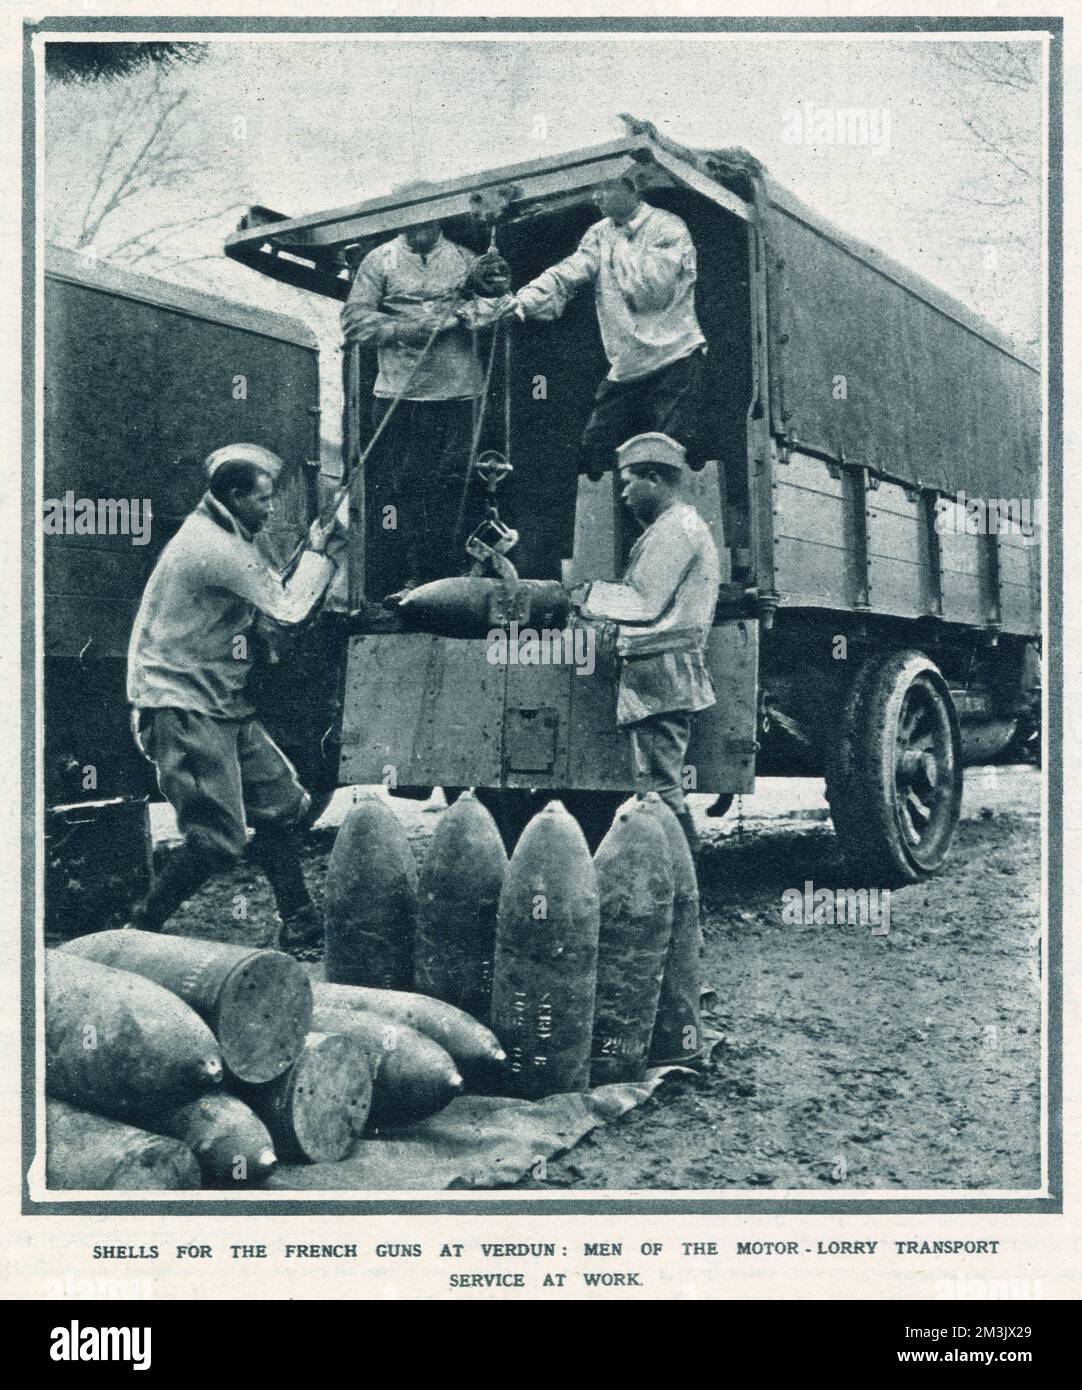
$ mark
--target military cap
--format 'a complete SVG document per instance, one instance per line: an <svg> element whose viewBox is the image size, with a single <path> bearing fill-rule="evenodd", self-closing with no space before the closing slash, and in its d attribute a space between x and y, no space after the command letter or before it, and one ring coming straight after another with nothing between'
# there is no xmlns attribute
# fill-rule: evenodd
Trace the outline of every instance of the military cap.
<svg viewBox="0 0 1082 1390"><path fill-rule="evenodd" d="M617 467L622 469L638 464L651 464L664 465L684 471L687 467L686 450L682 445L665 434L658 432L646 432L638 435L628 440L616 450Z"/></svg>
<svg viewBox="0 0 1082 1390"><path fill-rule="evenodd" d="M255 465L267 473L275 482L283 466L283 460L268 448L252 443L241 442L226 445L212 452L205 461L204 467L207 480L210 481L221 467L227 464L237 462L247 462Z"/></svg>

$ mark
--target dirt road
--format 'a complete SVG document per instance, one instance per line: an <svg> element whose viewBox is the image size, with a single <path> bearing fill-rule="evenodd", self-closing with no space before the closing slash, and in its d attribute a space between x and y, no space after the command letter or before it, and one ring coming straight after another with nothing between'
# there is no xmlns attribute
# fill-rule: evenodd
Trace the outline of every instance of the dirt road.
<svg viewBox="0 0 1082 1390"><path fill-rule="evenodd" d="M549 1163L545 1180L530 1179L522 1186L567 1189L899 1189L1032 1188L1039 1184L1040 955L1039 932L1039 773L1020 769L981 770L969 777L965 809L948 870L933 882L894 893L887 934L873 934L870 926L783 921L785 889L836 888L845 882L819 790L812 783L771 782L721 822L699 819L711 841L701 861L705 981L714 991L705 1020L716 1037L710 1064L701 1076L674 1076L651 1101ZM248 916L229 930L254 934L272 918L269 892L259 874L244 867L185 906L172 929L215 936L241 896ZM349 799L341 795L311 842L306 866L313 886L321 884L334 826ZM439 811L397 800L420 858ZM709 798L694 799L700 816Z"/></svg>

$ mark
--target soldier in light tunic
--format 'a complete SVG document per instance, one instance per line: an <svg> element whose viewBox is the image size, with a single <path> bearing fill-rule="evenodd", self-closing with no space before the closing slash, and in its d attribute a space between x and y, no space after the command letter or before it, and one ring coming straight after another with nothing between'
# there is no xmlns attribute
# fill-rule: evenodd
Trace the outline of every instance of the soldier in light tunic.
<svg viewBox="0 0 1082 1390"><path fill-rule="evenodd" d="M653 432L632 437L617 452L622 499L644 529L633 548L621 583L595 582L574 589L571 597L584 619L607 619L618 624L617 651L621 663L616 722L629 731L638 790L655 790L677 815L694 853L697 837L684 793L684 772L692 714L714 705L716 697L705 659L705 649L715 611L720 579L718 553L708 526L693 506L680 500L680 487L688 472L684 448L666 435Z"/></svg>
<svg viewBox="0 0 1082 1390"><path fill-rule="evenodd" d="M127 687L137 744L156 767L160 790L174 808L183 843L169 853L146 898L135 910L131 926L154 931L211 875L232 865L246 847L246 822L256 830L249 854L270 878L281 922L281 947L301 953L317 948L323 932L301 870L297 829L311 801L289 761L261 726L247 692L257 621L294 625L310 614L328 586L345 539L334 523L313 522L298 568L287 583L271 569L253 541L273 511L273 488L282 460L261 445L241 444L222 447L207 459L208 491L162 552L146 586L129 643Z"/></svg>

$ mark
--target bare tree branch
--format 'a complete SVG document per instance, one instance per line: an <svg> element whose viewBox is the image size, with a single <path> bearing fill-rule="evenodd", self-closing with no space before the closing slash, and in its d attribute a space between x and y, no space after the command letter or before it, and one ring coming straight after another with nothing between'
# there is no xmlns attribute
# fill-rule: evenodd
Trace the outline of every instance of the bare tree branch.
<svg viewBox="0 0 1082 1390"><path fill-rule="evenodd" d="M1018 45L997 43L993 44L969 44L946 47L941 55L942 64L966 75L994 85L1008 87L1020 91L1028 91L1036 87L1038 79L1035 61L1031 61L1030 51Z"/></svg>
<svg viewBox="0 0 1082 1390"><path fill-rule="evenodd" d="M243 207L243 204L234 203L202 214L194 214L169 222L159 223L112 246L109 254L118 258L130 248L148 248L143 254L153 254L174 237L178 231L186 231L200 224L221 219Z"/></svg>
<svg viewBox="0 0 1082 1390"><path fill-rule="evenodd" d="M988 135L972 118L963 117L963 123L983 149L1001 159L1013 168L1024 178L1031 180L1035 177L1034 173L1012 154L1005 142L998 141Z"/></svg>
<svg viewBox="0 0 1082 1390"><path fill-rule="evenodd" d="M172 245L180 235L235 212L239 205L233 200L185 215L174 215L162 205L161 194L181 194L185 203L190 190L207 184L201 177L217 167L200 146L200 127L192 93L187 87L174 87L158 68L142 79L118 83L105 98L107 109L103 146L92 171L89 193L75 219L74 246L81 251L93 247L104 257L129 264L157 257L167 263L177 263ZM133 219L146 221L149 209L150 224L132 229ZM177 196L165 200L178 204Z"/></svg>

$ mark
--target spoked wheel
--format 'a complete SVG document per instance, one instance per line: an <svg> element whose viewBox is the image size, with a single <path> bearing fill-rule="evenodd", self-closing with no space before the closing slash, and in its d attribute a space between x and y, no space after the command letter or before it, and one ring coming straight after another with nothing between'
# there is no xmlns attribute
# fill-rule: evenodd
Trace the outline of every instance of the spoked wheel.
<svg viewBox="0 0 1082 1390"><path fill-rule="evenodd" d="M919 651L906 650L870 658L859 670L844 703L837 739L827 762L827 794L834 825L850 865L860 877L887 886L917 882L938 871L947 856L960 811L963 773L958 721L949 691L937 666Z"/></svg>

